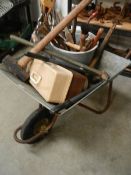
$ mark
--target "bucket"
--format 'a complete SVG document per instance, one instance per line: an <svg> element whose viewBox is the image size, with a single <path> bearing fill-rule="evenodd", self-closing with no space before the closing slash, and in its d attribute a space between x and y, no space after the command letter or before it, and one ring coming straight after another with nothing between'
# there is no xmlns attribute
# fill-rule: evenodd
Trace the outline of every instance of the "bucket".
<svg viewBox="0 0 131 175"><path fill-rule="evenodd" d="M85 52L81 51L82 52L71 51L64 50L55 46L51 43L50 45L51 49L56 51L56 52L60 54L68 57L69 55L69 58L75 61L77 61L84 64L88 65L91 61L98 46L99 42L96 43L98 44L91 49L87 51L83 51ZM77 39L78 41L80 37L80 32L76 32L76 41L77 43ZM89 34L88 38L92 38L96 36L92 33L90 31ZM61 60L58 62L63 63L66 65L70 64L69 63L65 63L65 61Z"/></svg>

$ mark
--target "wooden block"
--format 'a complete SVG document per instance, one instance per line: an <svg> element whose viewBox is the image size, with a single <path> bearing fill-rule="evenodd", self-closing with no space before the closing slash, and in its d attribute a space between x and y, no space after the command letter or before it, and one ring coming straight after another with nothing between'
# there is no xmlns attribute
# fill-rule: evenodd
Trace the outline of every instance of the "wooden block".
<svg viewBox="0 0 131 175"><path fill-rule="evenodd" d="M48 62L46 62L46 63L41 60L38 60L34 59L30 70L30 83L39 93L47 102L54 103L62 103L65 101L71 82L73 77L73 73L71 71L64 68L58 65Z"/></svg>
<svg viewBox="0 0 131 175"><path fill-rule="evenodd" d="M73 74L73 78L68 92L66 99L69 99L77 95L83 91L84 90L88 88L88 78L85 76L73 70L71 70Z"/></svg>

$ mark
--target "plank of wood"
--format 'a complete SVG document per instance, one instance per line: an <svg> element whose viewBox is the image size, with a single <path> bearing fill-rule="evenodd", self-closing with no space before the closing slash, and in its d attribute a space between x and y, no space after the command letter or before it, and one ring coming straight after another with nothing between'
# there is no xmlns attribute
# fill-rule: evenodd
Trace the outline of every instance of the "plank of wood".
<svg viewBox="0 0 131 175"><path fill-rule="evenodd" d="M106 21L106 19L104 23L101 23L98 19L98 21L94 19L90 22L90 24L98 26L110 28L112 24L112 22L110 20ZM116 29L121 30L123 30L131 32L131 23L127 22L123 22L123 24L121 25L117 25ZM88 19L87 17L81 17L83 18L78 17L77 21L78 19L78 23L79 22L87 23Z"/></svg>

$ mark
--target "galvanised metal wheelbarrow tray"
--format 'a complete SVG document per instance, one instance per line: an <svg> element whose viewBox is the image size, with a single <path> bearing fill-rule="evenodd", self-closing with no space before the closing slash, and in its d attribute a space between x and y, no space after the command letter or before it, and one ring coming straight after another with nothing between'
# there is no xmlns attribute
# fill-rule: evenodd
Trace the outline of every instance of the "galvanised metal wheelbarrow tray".
<svg viewBox="0 0 131 175"><path fill-rule="evenodd" d="M0 66L0 73L1 73L10 80L20 89L30 96L36 101L39 103L39 108L34 111L20 127L16 129L14 133L14 137L17 142L22 143L26 143L31 144L39 140L45 136L51 129L55 123L58 116L62 115L63 114L73 108L74 106L79 105L94 112L98 114L100 114L106 111L110 105L112 88L112 83L115 78L128 66L131 64L131 61L125 59L109 52L108 51L104 51L99 65L98 70L103 70L107 72L110 78L106 80L102 80L97 83L93 84L87 89L82 92L78 95L68 100L61 104L56 104L56 105L49 103L46 102L38 93L34 88L18 79L10 73L8 71L2 63ZM88 97L100 88L109 83L109 87L107 95L107 101L105 107L100 111L98 111L81 103L84 99ZM20 130L20 134L21 138L18 138L17 134Z"/></svg>

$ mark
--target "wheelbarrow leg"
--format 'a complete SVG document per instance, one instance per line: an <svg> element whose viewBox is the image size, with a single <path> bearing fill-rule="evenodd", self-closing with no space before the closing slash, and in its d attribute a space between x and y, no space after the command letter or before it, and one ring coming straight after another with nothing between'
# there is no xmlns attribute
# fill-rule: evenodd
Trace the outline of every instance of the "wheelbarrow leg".
<svg viewBox="0 0 131 175"><path fill-rule="evenodd" d="M107 110L110 106L111 102L112 92L113 81L112 80L109 84L107 98L106 103L103 109L99 110L96 109L86 105L82 103L79 103L78 105L93 112L97 114L101 114L107 111Z"/></svg>

